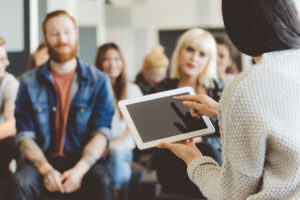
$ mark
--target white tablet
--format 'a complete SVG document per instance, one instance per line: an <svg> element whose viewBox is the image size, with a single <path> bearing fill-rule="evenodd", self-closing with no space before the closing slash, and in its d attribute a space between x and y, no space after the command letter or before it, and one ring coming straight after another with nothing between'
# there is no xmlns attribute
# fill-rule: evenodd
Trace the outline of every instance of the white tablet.
<svg viewBox="0 0 300 200"><path fill-rule="evenodd" d="M153 94L147 95L133 99L121 100L118 105L124 118L125 119L139 149L145 149L155 147L161 142L175 142L199 136L202 136L214 133L215 130L208 117L202 115L200 120L192 117L188 108L184 106L181 101L176 101L172 98L175 96L190 95L194 95L195 93L192 87L185 87L181 88Z"/></svg>

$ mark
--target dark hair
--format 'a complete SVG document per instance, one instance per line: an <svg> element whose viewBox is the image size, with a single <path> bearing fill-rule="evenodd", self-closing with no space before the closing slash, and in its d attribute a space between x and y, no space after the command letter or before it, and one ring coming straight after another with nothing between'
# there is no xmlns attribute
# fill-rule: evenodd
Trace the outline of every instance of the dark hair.
<svg viewBox="0 0 300 200"><path fill-rule="evenodd" d="M38 67L36 61L36 55L35 57L36 52L37 52L45 48L48 48L46 44L43 42L41 42L33 54L30 56L28 64L27 71L30 71Z"/></svg>
<svg viewBox="0 0 300 200"><path fill-rule="evenodd" d="M230 41L228 41L229 39L224 38L226 37L219 36L215 36L216 43L219 45L224 45L228 48L230 56L231 57L233 56L232 47L232 43L231 45Z"/></svg>
<svg viewBox="0 0 300 200"><path fill-rule="evenodd" d="M226 30L230 38L236 47L242 52L251 56L257 56L267 52L290 49L295 49L300 47L300 22L298 18L298 14L293 0L223 0L222 5L223 17Z"/></svg>
<svg viewBox="0 0 300 200"><path fill-rule="evenodd" d="M70 15L69 13L64 10L58 10L51 12L47 14L42 24L42 29L44 34L46 34L46 24L48 21L49 20L52 18L59 16L66 16L70 18L74 24L75 28L77 28L77 24L75 18Z"/></svg>
<svg viewBox="0 0 300 200"><path fill-rule="evenodd" d="M103 71L103 62L105 58L105 54L109 49L113 49L117 51L119 54L123 64L123 67L121 73L117 78L114 85L112 85L115 97L117 101L117 102L126 98L127 82L127 77L125 67L125 61L122 53L120 49L117 44L113 43L107 43L100 46L97 51L95 59L95 65L99 70ZM122 119L122 114L121 117Z"/></svg>

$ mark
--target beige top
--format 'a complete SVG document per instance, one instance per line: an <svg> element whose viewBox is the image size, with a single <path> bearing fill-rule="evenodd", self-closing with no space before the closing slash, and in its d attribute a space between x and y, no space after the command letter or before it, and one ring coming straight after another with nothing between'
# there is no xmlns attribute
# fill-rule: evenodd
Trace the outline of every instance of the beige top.
<svg viewBox="0 0 300 200"><path fill-rule="evenodd" d="M258 199L267 200L300 199L300 50L288 50L263 54L262 59L259 63L249 68L233 80L224 91L221 98L219 106L219 121L223 146L223 165L221 168L210 157L203 157L193 160L188 167L188 174L190 178L201 190L208 199L251 200Z"/></svg>

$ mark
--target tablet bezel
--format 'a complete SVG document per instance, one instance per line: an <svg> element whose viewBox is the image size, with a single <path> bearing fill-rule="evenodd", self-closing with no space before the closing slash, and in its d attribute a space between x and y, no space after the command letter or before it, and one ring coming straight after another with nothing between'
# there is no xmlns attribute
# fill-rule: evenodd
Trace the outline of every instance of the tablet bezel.
<svg viewBox="0 0 300 200"><path fill-rule="evenodd" d="M134 138L138 148L142 150L145 149L156 147L160 142L175 142L185 140L191 138L212 134L216 131L210 120L208 117L202 115L202 117L207 127L207 128L173 136L160 139L146 142L143 142L129 113L126 107L128 105L138 103L164 97L171 96L188 92L191 95L195 95L195 90L191 87L182 87L184 88L180 88L152 94L139 97L138 98L122 100L118 102L118 105L123 116L126 121L128 126L131 133Z"/></svg>

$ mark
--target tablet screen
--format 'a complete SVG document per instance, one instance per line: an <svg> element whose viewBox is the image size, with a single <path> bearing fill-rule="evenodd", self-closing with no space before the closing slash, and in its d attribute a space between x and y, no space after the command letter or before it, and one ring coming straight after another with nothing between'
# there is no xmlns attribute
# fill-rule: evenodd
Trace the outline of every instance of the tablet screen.
<svg viewBox="0 0 300 200"><path fill-rule="evenodd" d="M129 113L143 142L147 142L190 132L207 128L207 126L202 118L200 119L193 118L190 113L188 108L185 107L181 101L176 101L172 99L175 96L189 95L189 93L185 93L155 99L131 104L126 106Z"/></svg>

